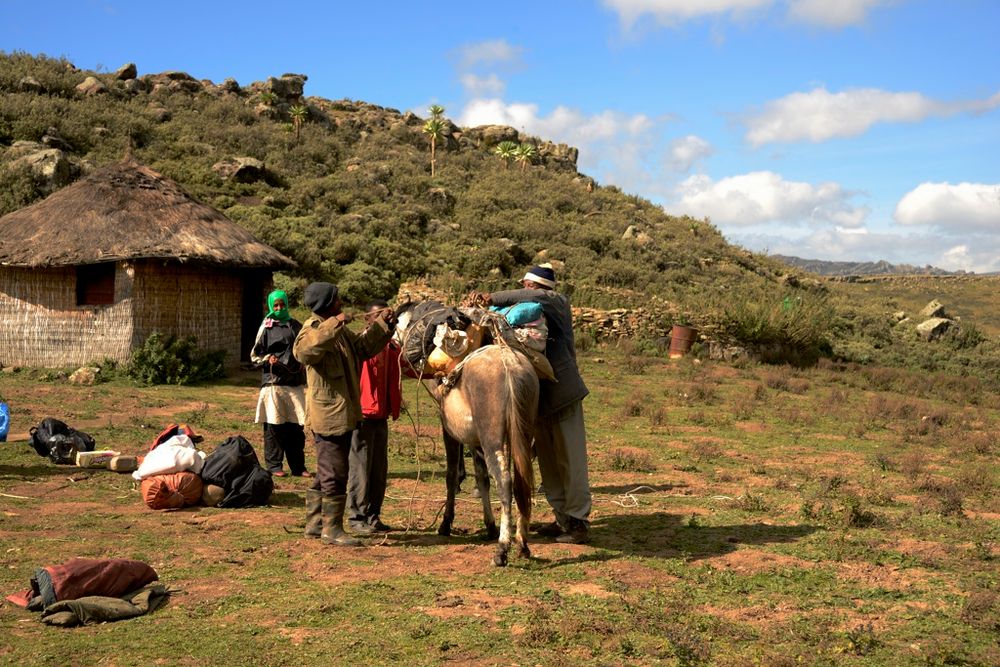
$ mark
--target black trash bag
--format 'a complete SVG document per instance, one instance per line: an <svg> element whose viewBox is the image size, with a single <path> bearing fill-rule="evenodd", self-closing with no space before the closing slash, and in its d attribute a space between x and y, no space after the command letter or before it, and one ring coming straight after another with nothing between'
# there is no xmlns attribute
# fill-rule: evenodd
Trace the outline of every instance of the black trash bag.
<svg viewBox="0 0 1000 667"><path fill-rule="evenodd" d="M434 338L439 324L445 324L451 329L466 330L471 320L458 309L436 301L422 301L409 309L411 317L402 338L402 355L414 370L421 370L434 349Z"/></svg>
<svg viewBox="0 0 1000 667"><path fill-rule="evenodd" d="M207 456L200 474L204 483L218 486L224 488L225 494L217 506L234 508L267 504L275 486L270 473L259 464L259 460L251 444L243 436L237 435L230 437Z"/></svg>
<svg viewBox="0 0 1000 667"><path fill-rule="evenodd" d="M47 456L54 464L75 464L76 454L81 451L93 451L96 445L95 441L89 434L75 429L60 420L49 417L42 420L38 425L30 429L30 444L40 456Z"/></svg>

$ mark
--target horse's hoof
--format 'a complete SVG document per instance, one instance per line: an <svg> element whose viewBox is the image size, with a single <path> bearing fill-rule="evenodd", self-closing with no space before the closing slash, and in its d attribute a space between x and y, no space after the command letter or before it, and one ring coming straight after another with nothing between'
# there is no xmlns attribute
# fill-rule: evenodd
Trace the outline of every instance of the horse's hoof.
<svg viewBox="0 0 1000 667"><path fill-rule="evenodd" d="M499 553L494 556L493 561L494 565L498 567L503 567L507 565L507 553Z"/></svg>

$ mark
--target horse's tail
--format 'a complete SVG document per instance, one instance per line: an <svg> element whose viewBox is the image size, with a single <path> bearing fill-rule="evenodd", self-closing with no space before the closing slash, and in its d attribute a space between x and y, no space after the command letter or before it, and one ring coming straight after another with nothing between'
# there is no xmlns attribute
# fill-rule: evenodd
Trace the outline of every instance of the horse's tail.
<svg viewBox="0 0 1000 667"><path fill-rule="evenodd" d="M508 348L501 348L508 396L505 407L506 413L510 460L512 461L512 477L513 495L520 514L526 520L530 520L534 485L531 452L533 429L533 421L537 407L537 383L532 391L532 384L537 382L533 371L529 368L527 373L522 372L524 367L516 358L516 353Z"/></svg>

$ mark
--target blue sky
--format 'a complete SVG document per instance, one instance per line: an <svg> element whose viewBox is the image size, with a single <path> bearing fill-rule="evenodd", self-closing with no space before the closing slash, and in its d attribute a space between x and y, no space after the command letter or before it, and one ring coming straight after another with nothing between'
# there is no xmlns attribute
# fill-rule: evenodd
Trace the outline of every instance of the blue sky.
<svg viewBox="0 0 1000 667"><path fill-rule="evenodd" d="M82 68L111 70L134 61L142 74L175 69L218 82L231 76L242 84L287 72L307 73L306 94L332 99L352 98L426 115L427 105L439 102L459 125L501 123L580 148L579 168L599 181L658 202L670 213L707 217L732 241L754 250L833 260L884 260L982 272L1000 269L1000 2L989 0L514 0L502 3L324 2L140 2L75 0L63 2L0 0L0 49L63 56Z"/></svg>

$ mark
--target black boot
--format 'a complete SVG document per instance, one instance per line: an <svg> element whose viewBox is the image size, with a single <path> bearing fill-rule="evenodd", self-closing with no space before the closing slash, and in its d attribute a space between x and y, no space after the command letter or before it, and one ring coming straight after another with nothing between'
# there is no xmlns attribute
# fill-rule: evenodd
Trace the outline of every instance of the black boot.
<svg viewBox="0 0 1000 667"><path fill-rule="evenodd" d="M321 536L323 526L322 509L323 495L318 490L307 489L305 502L306 510L306 519L304 533L305 537L318 538Z"/></svg>
<svg viewBox="0 0 1000 667"><path fill-rule="evenodd" d="M556 537L556 541L560 543L577 544L585 544L590 541L589 524L587 521L571 518L566 532Z"/></svg>
<svg viewBox="0 0 1000 667"><path fill-rule="evenodd" d="M350 536L343 528L343 524L346 502L346 495L337 495L335 496L323 496L322 501L322 521L323 525L321 539L325 544L356 547L362 545L360 541Z"/></svg>

